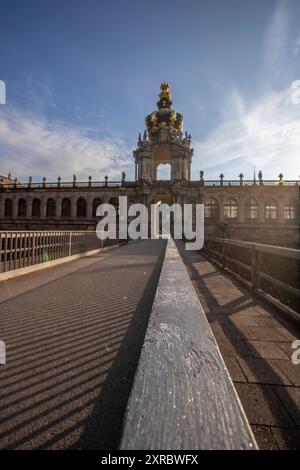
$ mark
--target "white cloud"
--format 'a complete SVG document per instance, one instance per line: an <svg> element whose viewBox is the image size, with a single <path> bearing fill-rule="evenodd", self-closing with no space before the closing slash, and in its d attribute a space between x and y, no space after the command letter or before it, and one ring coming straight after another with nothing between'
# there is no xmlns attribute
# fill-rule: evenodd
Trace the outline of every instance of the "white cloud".
<svg viewBox="0 0 300 470"><path fill-rule="evenodd" d="M224 104L223 116L218 126L203 140L194 143L195 151L194 166L195 176L198 177L198 171L202 169L207 170L207 177L217 177L221 170L228 178L237 177L241 171L247 178L252 177L254 166L262 170L265 178L276 179L281 171L287 179L298 179L300 172L300 105L292 104L292 96L295 91L289 77L293 75L286 59L289 41L290 10L288 1L282 0L277 3L265 33L261 51L262 61L260 73L256 78L256 83L260 85L262 90L261 94L250 104L237 89L230 94ZM277 82L277 91L272 90L277 78L280 78L280 83L286 83L286 89L279 90ZM294 80L300 78L296 76Z"/></svg>
<svg viewBox="0 0 300 470"><path fill-rule="evenodd" d="M28 175L35 177L47 176L48 179L56 179L58 175L65 179L71 180L73 174L76 174L77 178L86 180L90 174L94 179L103 180L106 173L110 178L120 179L122 170L132 169L133 164L129 149L122 137L115 135L108 135L103 138L91 137L90 129L84 128L70 128L60 122L48 122L44 117L29 115L21 111L4 106L0 111L0 174L6 174L11 172L13 176L22 178Z"/></svg>
<svg viewBox="0 0 300 470"><path fill-rule="evenodd" d="M230 172L227 176L232 178L242 172L248 177L252 176L251 172L254 165L261 170L266 178L275 179L281 171L287 179L298 179L300 172L300 105L292 104L291 97L293 90L289 88L280 92L270 92L263 95L253 104L249 106L240 94L236 90L229 98L224 113L224 119L221 123L205 140L194 143L195 155L193 168L197 173L201 169L207 169L207 175L215 177L225 166Z"/></svg>

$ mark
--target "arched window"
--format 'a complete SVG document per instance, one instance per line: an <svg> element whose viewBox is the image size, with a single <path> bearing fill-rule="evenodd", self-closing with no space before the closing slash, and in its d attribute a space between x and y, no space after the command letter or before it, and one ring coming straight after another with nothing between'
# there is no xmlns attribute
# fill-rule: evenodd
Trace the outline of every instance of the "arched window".
<svg viewBox="0 0 300 470"><path fill-rule="evenodd" d="M71 203L70 199L66 198L63 198L61 206L61 217L70 217L71 215Z"/></svg>
<svg viewBox="0 0 300 470"><path fill-rule="evenodd" d="M116 211L116 214L118 214L119 208L119 199L117 198L111 198L109 201L110 204L113 205Z"/></svg>
<svg viewBox="0 0 300 470"><path fill-rule="evenodd" d="M22 198L18 200L18 216L21 217L26 217L26 200Z"/></svg>
<svg viewBox="0 0 300 470"><path fill-rule="evenodd" d="M229 219L236 219L238 216L238 204L236 200L232 198L229 198L225 200L224 207L224 217L226 217Z"/></svg>
<svg viewBox="0 0 300 470"><path fill-rule="evenodd" d="M102 204L102 199L100 198L95 198L93 201L92 217L96 217L96 211L98 206Z"/></svg>
<svg viewBox="0 0 300 470"><path fill-rule="evenodd" d="M210 218L217 219L219 216L219 205L217 199L210 197L210 199L209 197L205 203L204 210L205 219L206 218Z"/></svg>
<svg viewBox="0 0 300 470"><path fill-rule="evenodd" d="M290 199L286 205L285 203L284 210L284 219L287 220L295 220L296 216L296 205L295 201L291 200Z"/></svg>
<svg viewBox="0 0 300 470"><path fill-rule="evenodd" d="M53 198L49 198L47 201L46 214L47 217L55 217L56 205L55 200Z"/></svg>
<svg viewBox="0 0 300 470"><path fill-rule="evenodd" d="M40 200L38 198L34 198L32 202L32 217L40 217L41 205Z"/></svg>
<svg viewBox="0 0 300 470"><path fill-rule="evenodd" d="M12 217L13 215L13 204L11 199L5 199L5 203L4 216L7 217Z"/></svg>
<svg viewBox="0 0 300 470"><path fill-rule="evenodd" d="M265 204L265 219L272 220L277 219L277 204L275 200L267 200Z"/></svg>
<svg viewBox="0 0 300 470"><path fill-rule="evenodd" d="M258 215L258 208L257 201L253 198L251 198L247 200L246 205L246 219L257 219Z"/></svg>
<svg viewBox="0 0 300 470"><path fill-rule="evenodd" d="M86 217L87 212L87 208L86 201L84 198L79 198L77 202L77 217Z"/></svg>

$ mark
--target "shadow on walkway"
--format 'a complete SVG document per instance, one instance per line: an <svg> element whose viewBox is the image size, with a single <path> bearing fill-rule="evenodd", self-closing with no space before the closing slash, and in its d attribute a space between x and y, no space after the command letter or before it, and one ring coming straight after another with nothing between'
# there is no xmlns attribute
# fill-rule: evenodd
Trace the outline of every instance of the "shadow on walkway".
<svg viewBox="0 0 300 470"><path fill-rule="evenodd" d="M300 449L300 381L299 366L293 365L291 361L292 350L291 345L297 334L294 324L281 320L273 308L255 298L244 288L208 259L197 252L185 251L182 241L177 244L195 287L216 339L252 427L260 448L273 449Z"/></svg>
<svg viewBox="0 0 300 470"><path fill-rule="evenodd" d="M0 449L116 449L120 438L122 421L130 392L153 301L165 250L165 242L149 240L126 245L113 251L110 256L92 260L86 265L78 261L78 270L74 264L70 272L55 280L52 273L50 282L0 303L0 325L1 337L7 344L7 364L0 367Z"/></svg>

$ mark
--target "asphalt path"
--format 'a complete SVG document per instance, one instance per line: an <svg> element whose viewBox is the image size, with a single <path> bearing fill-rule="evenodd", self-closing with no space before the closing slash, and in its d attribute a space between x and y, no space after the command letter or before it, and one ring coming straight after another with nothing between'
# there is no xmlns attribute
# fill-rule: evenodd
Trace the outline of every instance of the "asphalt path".
<svg viewBox="0 0 300 470"><path fill-rule="evenodd" d="M165 240L145 240L120 247L98 255L87 257L0 283L0 339L5 341L7 350L7 364L0 366L0 449L116 449L119 442L123 419L148 321L162 264L165 248Z"/></svg>

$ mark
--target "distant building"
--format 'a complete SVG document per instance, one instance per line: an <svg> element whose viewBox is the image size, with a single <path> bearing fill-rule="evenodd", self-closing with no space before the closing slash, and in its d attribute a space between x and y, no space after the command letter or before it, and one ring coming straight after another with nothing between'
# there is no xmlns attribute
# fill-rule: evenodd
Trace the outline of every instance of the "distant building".
<svg viewBox="0 0 300 470"><path fill-rule="evenodd" d="M158 104L158 109L146 117L146 129L143 135L139 135L137 148L133 153L135 168L135 181L126 181L124 172L120 182L109 181L107 177L101 182L93 181L91 177L85 182L77 181L75 174L72 182L63 182L60 178L55 182L47 182L45 177L41 183L33 183L30 177L28 183L21 183L8 177L0 177L0 230L21 230L94 229L96 222L96 207L103 202L109 202L117 206L119 195L127 195L129 203L141 202L147 205L160 201L168 203L205 203L205 234L286 246L299 247L299 198L300 180L285 181L281 173L277 180L267 181L263 179L263 174L259 172L257 180L245 180L242 174L235 180L225 180L222 173L218 180L206 180L202 171L198 181L190 180L193 151L191 147L191 135L183 132L183 116L172 109L171 95L168 83L162 83ZM171 170L170 180L157 180L157 170L160 164L170 164Z"/></svg>

